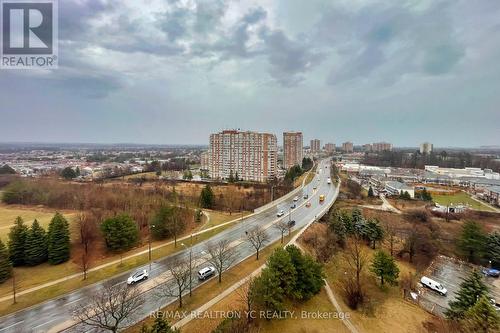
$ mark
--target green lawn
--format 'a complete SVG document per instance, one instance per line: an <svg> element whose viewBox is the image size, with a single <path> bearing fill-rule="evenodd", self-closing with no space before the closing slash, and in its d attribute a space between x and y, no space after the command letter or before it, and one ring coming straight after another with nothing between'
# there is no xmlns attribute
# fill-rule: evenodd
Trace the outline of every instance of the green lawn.
<svg viewBox="0 0 500 333"><path fill-rule="evenodd" d="M462 191L452 195L433 195L432 197L434 202L444 206L450 205L454 205L463 204L468 206L473 209L478 210L488 211L492 211L490 208L471 198L470 195Z"/></svg>

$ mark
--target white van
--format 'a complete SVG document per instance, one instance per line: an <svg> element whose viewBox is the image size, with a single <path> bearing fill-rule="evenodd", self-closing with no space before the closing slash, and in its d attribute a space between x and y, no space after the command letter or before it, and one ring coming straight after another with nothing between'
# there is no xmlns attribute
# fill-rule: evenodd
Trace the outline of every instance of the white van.
<svg viewBox="0 0 500 333"><path fill-rule="evenodd" d="M199 280L204 280L214 275L216 271L216 270L213 266L209 266L204 268L203 267L200 271L199 269L198 276Z"/></svg>
<svg viewBox="0 0 500 333"><path fill-rule="evenodd" d="M423 276L420 281L422 285L423 286L433 290L444 296L447 294L447 289L443 287L440 283L433 280L425 276Z"/></svg>

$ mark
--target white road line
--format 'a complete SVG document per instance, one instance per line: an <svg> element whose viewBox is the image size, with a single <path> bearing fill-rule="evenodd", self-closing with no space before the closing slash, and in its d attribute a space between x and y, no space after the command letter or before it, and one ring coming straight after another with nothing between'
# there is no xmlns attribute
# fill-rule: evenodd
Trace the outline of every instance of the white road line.
<svg viewBox="0 0 500 333"><path fill-rule="evenodd" d="M24 320L23 320L21 321L20 321L11 325L8 326L4 328L0 329L0 331L3 331L8 329L12 327L20 324L24 322Z"/></svg>
<svg viewBox="0 0 500 333"><path fill-rule="evenodd" d="M74 303L79 301L83 299L83 297L79 298L70 302L65 303L63 306L66 306Z"/></svg>
<svg viewBox="0 0 500 333"><path fill-rule="evenodd" d="M55 321L59 319L57 318L55 318L39 325L33 327L33 329L36 329L37 328L45 325Z"/></svg>

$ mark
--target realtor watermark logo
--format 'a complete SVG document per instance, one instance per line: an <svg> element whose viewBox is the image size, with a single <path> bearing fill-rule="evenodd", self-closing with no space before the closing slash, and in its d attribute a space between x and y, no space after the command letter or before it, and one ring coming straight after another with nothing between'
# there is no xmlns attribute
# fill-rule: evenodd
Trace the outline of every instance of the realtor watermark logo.
<svg viewBox="0 0 500 333"><path fill-rule="evenodd" d="M0 54L0 68L5 69L34 69L32 68L52 69L58 67L58 15L57 0L0 0L0 10L1 28L0 37L1 41Z"/></svg>

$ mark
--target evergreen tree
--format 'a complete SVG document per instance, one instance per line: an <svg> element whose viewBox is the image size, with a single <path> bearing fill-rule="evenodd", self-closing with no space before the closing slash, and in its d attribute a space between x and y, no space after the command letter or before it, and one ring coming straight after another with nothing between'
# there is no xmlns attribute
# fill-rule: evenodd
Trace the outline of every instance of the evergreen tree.
<svg viewBox="0 0 500 333"><path fill-rule="evenodd" d="M276 311L280 311L284 308L283 304L285 296L285 292L281 286L280 275L268 267L267 267L262 270L261 275L254 279L251 288L251 293L254 302L264 310Z"/></svg>
<svg viewBox="0 0 500 333"><path fill-rule="evenodd" d="M459 249L467 258L469 262L476 262L479 257L483 255L484 246L486 238L486 235L481 226L477 223L473 221L466 221L462 228L461 234L460 234L457 245Z"/></svg>
<svg viewBox="0 0 500 333"><path fill-rule="evenodd" d="M149 331L149 333L172 333L181 332L177 329L173 329L169 324L167 320L161 316L157 316L154 321L153 325Z"/></svg>
<svg viewBox="0 0 500 333"><path fill-rule="evenodd" d="M234 177L233 172L234 171L230 170L230 174L228 180L229 183L233 183L235 181Z"/></svg>
<svg viewBox="0 0 500 333"><path fill-rule="evenodd" d="M139 239L139 232L136 224L130 216L126 214L122 214L106 219L101 225L101 230L105 239L106 245L109 250L118 252L127 250L136 245Z"/></svg>
<svg viewBox="0 0 500 333"><path fill-rule="evenodd" d="M215 196L210 186L211 185L206 185L202 190L200 196L200 205L202 208L206 208L210 209L214 207Z"/></svg>
<svg viewBox="0 0 500 333"><path fill-rule="evenodd" d="M73 179L73 178L77 177L77 173L73 169L72 167L67 167L62 170L61 175L62 177L69 180L69 179Z"/></svg>
<svg viewBox="0 0 500 333"><path fill-rule="evenodd" d="M63 216L63 215L57 212L52 219L49 225L47 236L48 252L48 260L50 264L55 265L65 262L70 259L70 238L69 225L67 220Z"/></svg>
<svg viewBox="0 0 500 333"><path fill-rule="evenodd" d="M397 279L399 275L399 269L393 257L381 250L376 252L372 262L371 270L375 275L379 277L382 285L384 285L385 280L386 281L391 284L397 284Z"/></svg>
<svg viewBox="0 0 500 333"><path fill-rule="evenodd" d="M374 197L374 194L372 186L370 186L368 190L368 197Z"/></svg>
<svg viewBox="0 0 500 333"><path fill-rule="evenodd" d="M464 315L464 325L468 332L481 332L479 333L497 332L500 327L500 318L496 310L489 301L487 297L483 295Z"/></svg>
<svg viewBox="0 0 500 333"><path fill-rule="evenodd" d="M47 238L45 230L41 227L36 219L35 219L28 233L26 238L25 253L25 264L31 266L37 265L46 261L48 257L48 253Z"/></svg>
<svg viewBox="0 0 500 333"><path fill-rule="evenodd" d="M348 231L345 223L344 223L342 214L336 211L330 216L329 226L335 235L337 244L343 248L345 246L347 235L348 237Z"/></svg>
<svg viewBox="0 0 500 333"><path fill-rule="evenodd" d="M177 235L185 229L185 225L184 220L177 218L177 208L175 207L165 206L160 208L158 212L154 217L151 222L151 230L152 234L155 239L165 239Z"/></svg>
<svg viewBox="0 0 500 333"><path fill-rule="evenodd" d="M290 256L286 250L281 248L276 248L267 261L267 267L279 277L280 282L280 286L286 296L294 296L295 289L295 285L297 280L297 273Z"/></svg>
<svg viewBox="0 0 500 333"><path fill-rule="evenodd" d="M463 279L463 281L460 285L460 289L456 295L455 299L449 302L449 310L447 310L445 314L449 319L453 319L455 320L464 318L465 314L470 308L474 306L478 299L483 296L487 296L488 290L487 286L484 283L481 275L478 271L474 270L467 278Z"/></svg>
<svg viewBox="0 0 500 333"><path fill-rule="evenodd" d="M376 243L378 241L382 241L384 237L384 230L380 225L377 219L371 219L367 222L366 226L366 230L364 233L367 240L369 241L372 248L375 249Z"/></svg>
<svg viewBox="0 0 500 333"><path fill-rule="evenodd" d="M297 277L294 290L294 294L297 299L306 300L310 299L313 296L320 292L321 288L324 284L324 276L321 265L315 261L312 257L302 254L296 246L292 245L286 247L286 250L289 254L296 271Z"/></svg>
<svg viewBox="0 0 500 333"><path fill-rule="evenodd" d="M487 238L485 242L485 249L484 258L492 263L492 266L497 268L500 267L500 234L496 231L487 236Z"/></svg>
<svg viewBox="0 0 500 333"><path fill-rule="evenodd" d="M15 221L15 225L10 229L8 245L9 251L9 256L13 266L20 266L25 264L24 257L24 249L28 232L28 227L24 223L23 219L19 215Z"/></svg>
<svg viewBox="0 0 500 333"><path fill-rule="evenodd" d="M2 283L12 276L12 267L11 263L9 259L9 254L7 249L2 241L0 239L0 283Z"/></svg>

